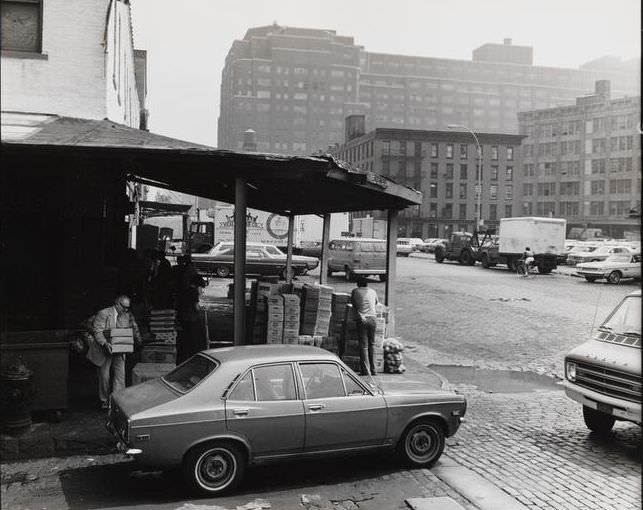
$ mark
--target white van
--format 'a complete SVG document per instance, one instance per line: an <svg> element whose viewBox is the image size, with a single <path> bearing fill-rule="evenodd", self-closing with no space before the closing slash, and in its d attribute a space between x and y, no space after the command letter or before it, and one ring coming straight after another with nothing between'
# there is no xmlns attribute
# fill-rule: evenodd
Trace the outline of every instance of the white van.
<svg viewBox="0 0 643 510"><path fill-rule="evenodd" d="M386 250L387 244L386 240L367 238L342 238L333 240L329 244L329 250L327 268L327 275L332 276L333 272L344 272L347 280L351 281L357 276L363 276L378 275L381 282L386 280Z"/></svg>
<svg viewBox="0 0 643 510"><path fill-rule="evenodd" d="M565 358L565 379L563 383L567 396L583 405L584 422L590 430L600 434L608 434L617 419L641 424L641 292L639 289L625 297L608 316L591 339L570 351Z"/></svg>

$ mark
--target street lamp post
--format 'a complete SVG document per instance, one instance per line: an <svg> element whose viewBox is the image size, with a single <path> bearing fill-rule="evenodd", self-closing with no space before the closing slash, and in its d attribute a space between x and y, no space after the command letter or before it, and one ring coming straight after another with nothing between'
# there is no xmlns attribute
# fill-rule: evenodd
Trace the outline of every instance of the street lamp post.
<svg viewBox="0 0 643 510"><path fill-rule="evenodd" d="M481 181L482 171L482 150L478 139L475 133L471 129L464 125L458 124L449 124L447 129L464 129L472 135L475 141L477 148L477 174L476 197L476 231L482 226L482 211L481 207L482 185Z"/></svg>

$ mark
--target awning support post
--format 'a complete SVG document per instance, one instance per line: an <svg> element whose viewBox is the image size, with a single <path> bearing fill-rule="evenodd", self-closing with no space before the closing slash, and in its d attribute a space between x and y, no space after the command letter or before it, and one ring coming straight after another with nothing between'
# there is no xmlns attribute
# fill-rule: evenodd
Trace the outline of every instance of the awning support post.
<svg viewBox="0 0 643 510"><path fill-rule="evenodd" d="M294 228L295 216L289 213L288 220L287 252L286 267L286 277L285 279L287 283L292 283L293 272L294 274L292 263L293 248L294 232Z"/></svg>
<svg viewBox="0 0 643 510"><path fill-rule="evenodd" d="M246 287L246 236L247 224L246 220L247 210L247 196L246 183L245 179L237 177L235 181L234 228L234 339L234 345L242 345L246 343L245 291Z"/></svg>
<svg viewBox="0 0 643 510"><path fill-rule="evenodd" d="M385 304L389 309L389 323L387 327L387 335L391 337L395 335L395 315L394 311L395 303L394 288L396 280L396 266L397 244L398 211L390 208L387 212L387 246L386 267L387 271L386 275L385 294Z"/></svg>
<svg viewBox="0 0 643 510"><path fill-rule="evenodd" d="M327 272L327 264L329 252L329 243L331 216L329 213L323 215L323 221L321 245L319 268L320 270L320 284L325 285L328 279Z"/></svg>

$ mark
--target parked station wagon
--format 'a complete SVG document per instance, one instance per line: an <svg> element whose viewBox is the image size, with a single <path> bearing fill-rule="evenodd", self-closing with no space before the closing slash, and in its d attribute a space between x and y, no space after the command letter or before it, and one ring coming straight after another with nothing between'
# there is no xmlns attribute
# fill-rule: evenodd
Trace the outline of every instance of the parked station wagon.
<svg viewBox="0 0 643 510"><path fill-rule="evenodd" d="M465 397L452 392L421 387L412 391L384 391L371 382L360 378L332 353L312 346L286 345L258 345L215 349L198 353L163 377L134 386L112 395L107 427L117 437L119 450L133 456L141 465L161 469L182 466L187 483L198 493L216 495L233 489L242 479L246 466L281 459L295 459L307 456L377 450L396 452L410 465L424 467L433 465L442 454L446 437L453 435L459 427L466 410Z"/></svg>

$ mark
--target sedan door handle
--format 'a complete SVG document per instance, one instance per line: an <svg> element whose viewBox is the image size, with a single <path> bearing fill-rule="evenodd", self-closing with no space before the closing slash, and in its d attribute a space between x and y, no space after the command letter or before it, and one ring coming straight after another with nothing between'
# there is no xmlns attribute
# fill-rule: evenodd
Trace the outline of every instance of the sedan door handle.
<svg viewBox="0 0 643 510"><path fill-rule="evenodd" d="M244 416L248 415L249 410L247 409L243 409L239 408L237 409L233 409L233 414L237 416Z"/></svg>
<svg viewBox="0 0 643 510"><path fill-rule="evenodd" d="M326 407L326 404L320 403L318 404L311 404L307 407L311 410L320 410Z"/></svg>

